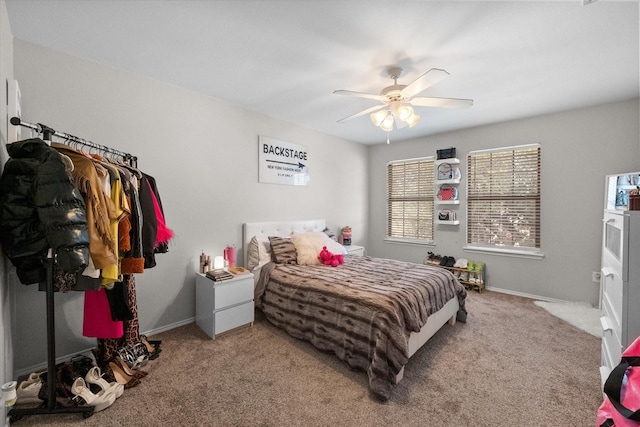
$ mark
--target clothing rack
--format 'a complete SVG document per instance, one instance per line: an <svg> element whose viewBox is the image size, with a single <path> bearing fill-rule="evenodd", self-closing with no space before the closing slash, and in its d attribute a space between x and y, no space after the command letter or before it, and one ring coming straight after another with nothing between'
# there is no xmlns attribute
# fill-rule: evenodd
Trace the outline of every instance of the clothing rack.
<svg viewBox="0 0 640 427"><path fill-rule="evenodd" d="M46 308L48 364L47 373L48 400L46 405L33 408L13 408L9 411L8 415L12 421L16 421L27 415L73 413L82 413L85 419L93 415L94 406L77 406L67 407L57 406L56 393L56 383L57 379L56 370L55 327L55 312L53 278L53 267L56 261L53 250L49 249L46 261ZM43 135L43 140L50 143L53 136L63 139L67 142L91 147L103 152L122 157L127 162L133 166L137 165L137 157L130 154L88 141L69 134L56 131L50 127L39 123L35 124L25 122L17 117L12 117L9 122L13 125L29 128Z"/></svg>
<svg viewBox="0 0 640 427"><path fill-rule="evenodd" d="M51 137L57 137L73 144L80 144L103 152L122 157L122 159L133 166L137 166L137 157L127 153L77 137L73 135L57 131L46 125L39 123L34 124L23 121L20 117L12 117L9 122L16 126L22 126L33 130L43 135L43 140L47 141L51 141Z"/></svg>

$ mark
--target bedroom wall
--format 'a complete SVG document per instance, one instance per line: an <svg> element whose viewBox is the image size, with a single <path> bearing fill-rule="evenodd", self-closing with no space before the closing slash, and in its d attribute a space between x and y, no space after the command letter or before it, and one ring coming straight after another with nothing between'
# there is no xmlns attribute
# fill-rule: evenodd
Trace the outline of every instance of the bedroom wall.
<svg viewBox="0 0 640 427"><path fill-rule="evenodd" d="M592 282L592 271L600 271L600 255L604 194L604 175L640 170L639 121L640 103L637 98L628 101L496 124L406 141L370 147L369 156L370 184L369 222L370 226L368 253L375 256L422 262L428 251L443 255L483 261L487 264L486 277L488 288L499 289L510 293L570 301L582 301L598 306L599 284ZM455 146L461 162L461 171L466 171L466 154L473 150L519 145L540 142L542 155L541 188L541 249L545 256L541 260L466 252L462 249L466 242L465 199L458 210L461 222L459 227L435 226L435 247L408 245L385 242L386 206L386 163L391 160L424 156L435 156L436 149ZM466 194L466 181L460 187L462 196Z"/></svg>
<svg viewBox="0 0 640 427"><path fill-rule="evenodd" d="M168 225L176 232L168 253L157 255L158 266L136 277L137 292L141 331L162 330L193 321L195 315L194 286L200 251L219 256L226 244L235 244L240 250L243 222L326 217L327 225L337 230L346 224L354 227L355 243L366 245L368 177L365 146L322 134L252 112L179 88L133 75L15 39L15 76L22 90L23 120L44 123L61 131L137 155L140 169L157 178ZM306 146L309 154L310 183L305 187L258 183L258 134ZM15 344L16 369L23 370L45 361L44 296L33 287L17 287L17 322L21 328ZM58 355L63 356L94 346L95 340L82 338L82 293L56 295Z"/></svg>
<svg viewBox="0 0 640 427"><path fill-rule="evenodd" d="M13 371L12 322L12 294L8 286L4 286L7 282L7 268L5 264L6 260L0 247L0 362L3 368L0 372L0 384L4 384L13 378ZM7 79L13 78L13 55L12 36L5 1L0 0L0 99L7 100ZM8 139L7 124L7 105L3 100L0 104L0 146L4 147ZM4 165L7 155L3 148L0 152L0 165Z"/></svg>

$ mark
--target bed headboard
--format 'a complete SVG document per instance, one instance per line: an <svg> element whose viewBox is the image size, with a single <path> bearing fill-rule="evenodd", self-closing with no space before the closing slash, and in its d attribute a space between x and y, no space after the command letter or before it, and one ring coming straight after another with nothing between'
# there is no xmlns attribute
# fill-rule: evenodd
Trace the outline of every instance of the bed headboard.
<svg viewBox="0 0 640 427"><path fill-rule="evenodd" d="M284 221L262 222L245 223L243 226L243 261L246 266L247 258L247 252L248 246L253 236L260 238L266 239L270 236L275 236L288 237L294 232L298 232L323 231L326 227L325 219L314 219L310 220L294 220Z"/></svg>

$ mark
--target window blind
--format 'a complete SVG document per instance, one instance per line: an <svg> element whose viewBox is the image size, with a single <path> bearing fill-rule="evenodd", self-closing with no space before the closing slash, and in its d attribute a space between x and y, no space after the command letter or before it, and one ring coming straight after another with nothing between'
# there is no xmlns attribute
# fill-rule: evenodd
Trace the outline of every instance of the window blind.
<svg viewBox="0 0 640 427"><path fill-rule="evenodd" d="M427 240L433 240L434 183L434 170L433 157L390 162L387 166L387 237Z"/></svg>
<svg viewBox="0 0 640 427"><path fill-rule="evenodd" d="M467 243L472 244L516 248L540 248L540 146L536 144L519 147L512 147L505 149L472 152L468 154L467 217Z"/></svg>

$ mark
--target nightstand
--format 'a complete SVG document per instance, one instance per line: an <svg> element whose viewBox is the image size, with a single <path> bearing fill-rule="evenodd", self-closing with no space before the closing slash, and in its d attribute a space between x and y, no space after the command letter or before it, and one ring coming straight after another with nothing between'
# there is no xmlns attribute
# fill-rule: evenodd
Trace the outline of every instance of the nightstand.
<svg viewBox="0 0 640 427"><path fill-rule="evenodd" d="M213 339L219 334L244 325L254 323L254 277L251 273L237 276L232 279L216 282L208 278L203 273L196 273L196 324Z"/></svg>
<svg viewBox="0 0 640 427"><path fill-rule="evenodd" d="M343 247L347 248L346 249L348 254L353 255L360 256L364 256L365 252L365 247L356 245L348 245Z"/></svg>

